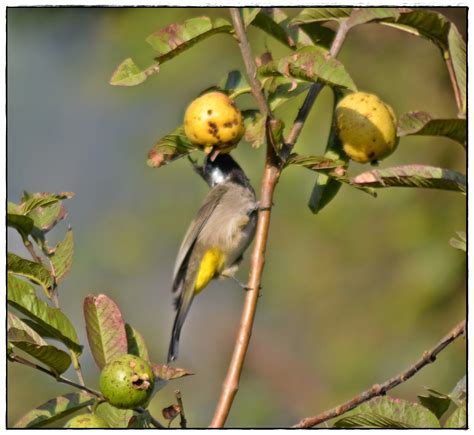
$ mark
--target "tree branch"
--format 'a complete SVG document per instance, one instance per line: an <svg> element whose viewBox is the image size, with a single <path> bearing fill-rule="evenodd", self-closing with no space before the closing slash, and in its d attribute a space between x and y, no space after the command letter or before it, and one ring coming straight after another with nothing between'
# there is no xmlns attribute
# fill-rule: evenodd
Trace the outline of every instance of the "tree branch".
<svg viewBox="0 0 474 435"><path fill-rule="evenodd" d="M230 8L230 13L233 24L238 40L239 45L252 92L257 102L259 109L263 116L271 116L271 111L267 101L261 89L261 84L257 78L256 67L254 59L252 55L251 49L240 14L239 8Z"/></svg>
<svg viewBox="0 0 474 435"><path fill-rule="evenodd" d="M265 261L265 253L268 235L274 191L281 173L281 166L280 157L276 155L272 142L272 134L267 121L266 126L267 145L266 150L266 159L260 191L260 208L254 245L251 260L248 284L241 320L231 360L213 418L209 427L214 428L223 427L230 411L234 399L237 392L243 366L250 340L260 288ZM242 56L251 87L262 114L270 117L271 113L259 82L256 76L256 68L240 14L238 8L231 8L230 11L235 30L238 38ZM302 107L299 112L283 150L289 154L297 139L312 106L323 85L318 84L312 86ZM343 21L339 28L330 51L330 55L334 56L339 52L349 27Z"/></svg>
<svg viewBox="0 0 474 435"><path fill-rule="evenodd" d="M252 254L248 284L249 289L245 295L245 300L238 332L231 361L223 385L221 393L210 428L216 428L223 427L230 411L235 396L237 392L243 365L248 348L259 294L261 279L264 267L266 246L268 235L273 195L280 173L274 161L273 148L267 143L267 160L261 185L261 198L260 203L261 209L259 213L254 246Z"/></svg>
<svg viewBox="0 0 474 435"><path fill-rule="evenodd" d="M232 356L213 418L210 424L211 429L223 427L227 418L237 391L242 370L249 344L260 290L260 286L265 260L265 252L268 235L273 195L280 174L279 163L273 147L268 139L270 133L267 125L267 144L266 159L260 193L260 207L256 231L255 242L253 249L248 282L248 290L245 295L244 307L242 311L241 320ZM264 116L269 117L271 113L259 82L256 76L256 68L242 22L239 10L231 7L230 12L239 41L240 48L253 93L259 105L260 110Z"/></svg>
<svg viewBox="0 0 474 435"><path fill-rule="evenodd" d="M383 395L390 390L409 379L425 366L435 361L438 354L465 332L466 321L464 320L454 328L434 347L430 350L424 352L419 360L403 372L393 377L381 384L375 384L369 389L361 393L350 400L336 407L321 413L315 416L305 418L298 422L293 428L309 428L331 419L339 416L361 404L377 396Z"/></svg>

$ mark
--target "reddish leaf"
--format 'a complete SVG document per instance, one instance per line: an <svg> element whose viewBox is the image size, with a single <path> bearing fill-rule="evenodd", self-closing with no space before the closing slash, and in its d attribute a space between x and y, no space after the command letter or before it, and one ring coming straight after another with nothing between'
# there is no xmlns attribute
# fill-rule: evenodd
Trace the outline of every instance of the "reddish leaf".
<svg viewBox="0 0 474 435"><path fill-rule="evenodd" d="M104 294L97 295L99 296L89 295L84 299L84 313L86 324L86 328L89 345L93 356L99 368L103 368L106 364L122 354L126 354L128 350L127 339L125 324L118 306L114 301Z"/></svg>

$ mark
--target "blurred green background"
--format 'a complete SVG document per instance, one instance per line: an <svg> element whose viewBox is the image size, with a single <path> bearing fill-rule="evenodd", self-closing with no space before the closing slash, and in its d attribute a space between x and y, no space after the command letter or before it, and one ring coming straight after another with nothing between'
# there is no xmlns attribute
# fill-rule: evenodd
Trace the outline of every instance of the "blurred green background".
<svg viewBox="0 0 474 435"><path fill-rule="evenodd" d="M161 72L135 88L112 87L107 83L118 64L130 55L142 68L150 65L154 52L143 39L168 24L199 15L229 17L226 9L120 8L9 8L7 13L8 57L8 200L18 202L23 189L31 191L74 191L77 197L67 202L76 241L74 267L60 289L61 306L74 323L86 348L81 360L88 385L98 387L98 373L85 340L82 300L88 293L106 293L120 305L125 319L145 335L154 362L164 362L174 315L170 287L175 256L185 231L208 189L184 159L158 170L146 167L146 156L153 143L181 123L185 107L200 91L218 82L230 70L243 67L236 42L228 35L216 35L162 66ZM381 190L377 199L345 187L321 215L312 215L306 205L315 179L312 172L296 167L285 171L277 188L261 296L249 352L238 393L227 424L234 427L287 427L301 418L333 406L406 368L466 315L466 257L447 243L457 230L465 230L466 198L456 193L407 189ZM457 112L447 71L437 48L430 42L384 26L369 24L352 30L339 57L361 90L376 93L400 114L412 110L424 110L436 117L455 117ZM181 389L189 425L203 428L210 422L231 355L244 297L242 290L230 281L215 282L195 300L183 331L179 365L197 374L169 384L154 398L150 410L161 419L161 409L174 402L174 389ZM8 364L8 425L14 424L27 410L71 389L28 368ZM459 340L412 380L392 391L392 395L413 400L428 386L447 393L466 372L465 340ZM402 138L398 151L380 166L414 163L437 165L466 172L465 152L458 144L440 138ZM327 88L318 99L295 151L322 155L329 128L332 95ZM254 150L244 143L234 153L258 190L265 150ZM256 55L269 47L276 57L288 53L285 47L253 27L248 33ZM465 38L466 8L438 9L455 21ZM303 95L278 113L289 125L303 99ZM8 249L26 256L18 236L8 231ZM50 238L59 240L67 227L62 223ZM253 107L251 98L239 99L240 108ZM249 254L238 276L245 281ZM353 164L350 172L356 174L369 167ZM286 9L291 16L299 11Z"/></svg>

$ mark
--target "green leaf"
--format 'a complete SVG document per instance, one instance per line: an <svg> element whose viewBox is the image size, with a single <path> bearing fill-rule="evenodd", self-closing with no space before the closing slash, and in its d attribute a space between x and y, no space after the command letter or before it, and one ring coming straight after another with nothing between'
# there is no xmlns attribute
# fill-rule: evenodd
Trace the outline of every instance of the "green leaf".
<svg viewBox="0 0 474 435"><path fill-rule="evenodd" d="M57 202L43 207L36 208L28 213L29 217L33 219L34 223L33 235L36 239L40 240L44 239L44 234L51 230L57 223L67 217L67 210L61 202Z"/></svg>
<svg viewBox="0 0 474 435"><path fill-rule="evenodd" d="M68 318L57 308L52 308L45 302L37 298L31 285L8 272L8 289L7 300L8 304L33 320L46 330L53 337L59 340L78 355L82 352L82 347L79 342L76 331Z"/></svg>
<svg viewBox="0 0 474 435"><path fill-rule="evenodd" d="M302 166L306 168L314 171L326 173L333 169L338 168L345 165L345 162L342 160L335 160L331 159L321 156L302 156L295 153L290 155L286 162L285 166L294 165Z"/></svg>
<svg viewBox="0 0 474 435"><path fill-rule="evenodd" d="M455 191L466 193L466 177L462 174L455 171L423 165L411 164L413 165L405 165L384 169L378 169L365 172L351 179L352 183L359 186L364 186L377 188L396 187L412 187L436 189Z"/></svg>
<svg viewBox="0 0 474 435"><path fill-rule="evenodd" d="M132 58L127 58L120 64L114 72L110 80L110 84L114 86L135 86L140 84L144 82L147 78L147 74L138 67L134 62Z"/></svg>
<svg viewBox="0 0 474 435"><path fill-rule="evenodd" d="M350 16L347 21L348 26L353 27L357 25L363 24L371 22L384 20L392 18L397 20L400 15L399 8L384 8L370 7L368 8L354 8Z"/></svg>
<svg viewBox="0 0 474 435"><path fill-rule="evenodd" d="M456 403L458 407L463 405L465 403L467 394L466 375L464 375L457 383L456 385L449 395L450 398ZM461 231L457 233L459 237L466 241L466 234Z"/></svg>
<svg viewBox="0 0 474 435"><path fill-rule="evenodd" d="M137 414L133 415L129 420L127 428L139 429L152 428L153 428L149 412L143 412L145 413Z"/></svg>
<svg viewBox="0 0 474 435"><path fill-rule="evenodd" d="M466 406L464 405L462 406L457 408L448 419L445 424L443 428L467 428L467 417Z"/></svg>
<svg viewBox="0 0 474 435"><path fill-rule="evenodd" d="M49 298L49 291L53 284L53 279L49 271L42 265L38 263L24 259L12 253L7 253L7 268L9 272L22 276L39 285L43 288L46 294Z"/></svg>
<svg viewBox="0 0 474 435"><path fill-rule="evenodd" d="M425 9L410 9L405 12L401 13L397 20L389 21L389 25L392 22L397 25L401 25L400 29L404 30L407 26L411 31L415 30L417 35L424 37L432 41L442 48L446 47L450 27L451 23L442 14Z"/></svg>
<svg viewBox="0 0 474 435"><path fill-rule="evenodd" d="M332 201L339 191L342 185L340 182L324 174L318 174L315 185L313 188L308 204L308 206L313 213L316 214L322 210L330 201Z"/></svg>
<svg viewBox="0 0 474 435"><path fill-rule="evenodd" d="M263 31L291 49L297 48L301 46L312 45L314 41L311 36L306 33L306 29L301 29L291 25L291 20L284 11L279 8L274 7L272 8L262 8L261 10L253 20L252 25ZM312 28L312 32L316 33L316 29ZM319 36L321 36L322 32L320 32Z"/></svg>
<svg viewBox="0 0 474 435"><path fill-rule="evenodd" d="M186 136L184 132L184 126L180 126L169 134L160 139L152 148L149 152L148 155L147 165L151 167L158 168L177 159L185 156L199 148L192 144Z"/></svg>
<svg viewBox="0 0 474 435"><path fill-rule="evenodd" d="M450 241L451 246L455 248L456 249L466 252L466 233L462 231L458 231L457 234L459 238L460 239L455 238L451 238Z"/></svg>
<svg viewBox="0 0 474 435"><path fill-rule="evenodd" d="M240 95L246 93L250 93L251 89L246 79L239 70L234 70L229 72L227 76L220 82L218 88L228 94L231 98L235 98Z"/></svg>
<svg viewBox="0 0 474 435"><path fill-rule="evenodd" d="M467 71L466 44L456 27L452 22L450 28L448 35L448 44L449 54L453 64L453 68L460 91L463 105L462 112L466 114L466 79Z"/></svg>
<svg viewBox="0 0 474 435"><path fill-rule="evenodd" d="M120 355L127 353L127 337L125 329L125 325L119 308L115 302L104 294L99 294L98 296L88 295L84 301L84 314L86 325L86 330L90 349L94 359L99 368L103 368L108 363Z"/></svg>
<svg viewBox="0 0 474 435"><path fill-rule="evenodd" d="M28 318L21 318L21 321L28 325L28 326L43 338L54 339L56 338L51 334L49 330L45 328Z"/></svg>
<svg viewBox="0 0 474 435"><path fill-rule="evenodd" d="M306 8L301 11L291 22L291 24L303 24L316 22L339 21L348 18L352 12L352 8L341 8L338 7L334 8Z"/></svg>
<svg viewBox="0 0 474 435"><path fill-rule="evenodd" d="M354 415L342 418L334 423L333 427L338 428L374 428L391 429L396 428L398 429L411 428L414 426L407 425L398 421L385 417L376 413L359 413Z"/></svg>
<svg viewBox="0 0 474 435"><path fill-rule="evenodd" d="M333 87L338 86L352 90L356 90L356 86L342 64L337 60L333 58L329 58L325 52L319 48L315 47L304 47L297 50L292 54L284 57L277 61L273 61L258 68L259 73L263 76L280 76L289 77L313 83L319 81L322 83Z"/></svg>
<svg viewBox="0 0 474 435"><path fill-rule="evenodd" d="M12 202L7 202L7 213L10 214L21 214L21 209L20 205L18 205Z"/></svg>
<svg viewBox="0 0 474 435"><path fill-rule="evenodd" d="M265 119L258 110L247 110L242 112L244 120L245 131L244 136L244 140L250 143L253 148L258 148L266 142L265 131Z"/></svg>
<svg viewBox="0 0 474 435"><path fill-rule="evenodd" d="M338 193L342 185L340 182L330 177L326 174L318 173L310 198L308 205L311 211L316 214L324 208ZM334 160L339 160L344 162L344 168L347 168L349 164L349 158L343 150L342 144L337 133L336 125L335 112L338 103L345 96L337 89L334 90L333 112L332 117L331 128L324 156L326 158Z"/></svg>
<svg viewBox="0 0 474 435"><path fill-rule="evenodd" d="M452 401L450 397L446 395L435 392L433 390L429 391L428 396L422 395L418 395L418 399L423 406L428 409L439 419L441 418L443 414L447 411Z"/></svg>
<svg viewBox="0 0 474 435"><path fill-rule="evenodd" d="M436 12L425 9L407 9L402 12L396 20L388 20L382 23L430 40L436 44L440 49L443 55L444 59L451 59L457 82L460 89L463 102L463 111L465 114L466 108L466 45L454 24L441 14Z"/></svg>
<svg viewBox="0 0 474 435"><path fill-rule="evenodd" d="M102 418L111 428L127 428L129 424L130 420L134 415L133 410L127 409L119 409L111 405L107 402L101 402L95 409L95 414Z"/></svg>
<svg viewBox="0 0 474 435"><path fill-rule="evenodd" d="M403 114L400 118L398 124L398 136L416 135L437 136L447 137L459 143L465 147L466 146L467 132L467 121L464 119L432 119L431 115L425 112L418 111Z"/></svg>
<svg viewBox="0 0 474 435"><path fill-rule="evenodd" d="M69 354L49 344L31 328L12 313L8 312L8 331L7 336L9 342L46 365L58 375L62 374L69 368L71 361Z"/></svg>
<svg viewBox="0 0 474 435"><path fill-rule="evenodd" d="M340 183L343 183L351 187L369 194L375 198L377 195L374 190L370 187L354 184L351 179L344 175L345 173L344 160L334 160L319 156L300 156L297 154L292 154L287 161L285 166L294 165L298 165L317 172L322 173Z"/></svg>
<svg viewBox="0 0 474 435"><path fill-rule="evenodd" d="M31 212L37 208L49 206L56 203L61 200L73 198L75 193L71 192L49 193L48 192L34 193L32 194L25 191L20 206L21 213L28 216Z"/></svg>
<svg viewBox="0 0 474 435"><path fill-rule="evenodd" d="M141 333L140 333L134 328L130 324L126 323L125 328L127 340L127 353L138 356L146 361L150 361L148 350L144 339Z"/></svg>
<svg viewBox="0 0 474 435"><path fill-rule="evenodd" d="M385 428L392 427L435 428L439 428L440 424L436 416L427 409L421 405L400 399L396 399L389 397L378 397L360 405L353 410L345 417L335 423L334 427L381 427ZM357 416L362 420L352 420L352 426L344 425L344 423L351 424L351 420L347 421L348 418L353 418Z"/></svg>
<svg viewBox="0 0 474 435"><path fill-rule="evenodd" d="M217 33L226 33L230 34L233 29L232 25L226 20L220 18L212 20L208 17L203 16L189 19L180 24L176 23L171 24L157 32L150 35L146 38L146 42L148 42L158 54L156 59L160 64L176 56L185 50L192 47L197 43Z"/></svg>
<svg viewBox="0 0 474 435"><path fill-rule="evenodd" d="M73 233L71 228L69 228L66 233L65 238L60 242L59 242L54 251L49 257L54 269L54 274L56 283L59 283L69 271L71 269L73 257L74 245Z"/></svg>
<svg viewBox="0 0 474 435"><path fill-rule="evenodd" d="M261 10L263 8L255 7L248 7L246 8L242 8L241 11L242 17L244 24L245 27L248 27L253 21Z"/></svg>
<svg viewBox="0 0 474 435"><path fill-rule="evenodd" d="M26 216L18 214L7 213L7 226L16 229L21 236L24 241L26 241L29 235L33 229L34 224L32 219Z"/></svg>
<svg viewBox="0 0 474 435"><path fill-rule="evenodd" d="M307 23L301 24L297 27L300 29L310 38L313 44L322 48L323 48L328 52L330 48L335 36L335 31L317 22Z"/></svg>
<svg viewBox="0 0 474 435"><path fill-rule="evenodd" d="M86 393L81 392L77 393L72 393L59 396L30 411L25 415L15 424L14 428L38 428L43 427L67 416L81 409L94 404L95 399Z"/></svg>
<svg viewBox="0 0 474 435"><path fill-rule="evenodd" d="M340 22L343 20L347 20L347 24L351 27L370 22L383 20L389 18L397 19L400 14L398 8L379 8L369 7L367 8L308 8L304 10L292 20L292 24L299 24L297 25L319 22L335 21Z"/></svg>
<svg viewBox="0 0 474 435"><path fill-rule="evenodd" d="M285 77L271 77L266 86L268 90L268 101L272 111L290 100L310 88L311 84L306 82L294 79L290 79Z"/></svg>

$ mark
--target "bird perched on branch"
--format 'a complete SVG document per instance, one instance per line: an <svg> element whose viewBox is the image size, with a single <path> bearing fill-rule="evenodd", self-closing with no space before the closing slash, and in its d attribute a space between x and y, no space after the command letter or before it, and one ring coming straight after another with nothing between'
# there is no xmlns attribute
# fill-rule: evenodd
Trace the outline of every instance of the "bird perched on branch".
<svg viewBox="0 0 474 435"><path fill-rule="evenodd" d="M254 238L257 219L258 205L254 190L243 170L229 154L211 154L206 157L202 168L193 164L198 173L203 177L211 188L185 235L178 253L174 269L172 290L177 293L175 300L176 313L168 355L168 363L177 359L181 329L195 295L202 291L212 279L220 277L233 277L243 257L244 252Z"/></svg>

